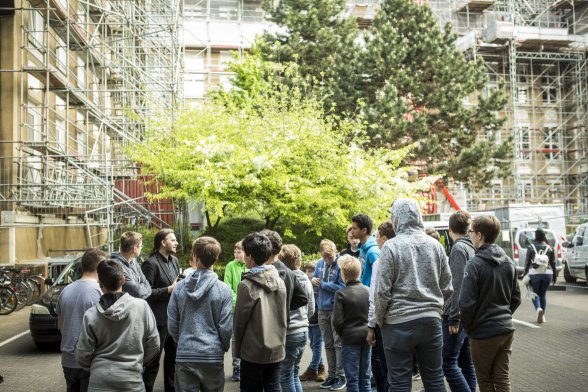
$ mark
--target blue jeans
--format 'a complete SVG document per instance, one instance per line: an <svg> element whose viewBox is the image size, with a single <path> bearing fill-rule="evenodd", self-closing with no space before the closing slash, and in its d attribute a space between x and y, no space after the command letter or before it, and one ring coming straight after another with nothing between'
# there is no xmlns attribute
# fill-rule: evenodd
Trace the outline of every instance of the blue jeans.
<svg viewBox="0 0 588 392"><path fill-rule="evenodd" d="M446 392L442 367L442 349L443 343L441 319L432 317L419 319L397 324L385 324L382 329L382 333L388 371L389 390L396 392L411 392L412 384L413 356L416 354L424 387L427 392Z"/></svg>
<svg viewBox="0 0 588 392"><path fill-rule="evenodd" d="M286 340L285 347L286 355L284 359L281 363L280 372L280 384L282 392L302 392L302 386L299 377L299 369L300 363L308 338L308 331L291 334L286 336Z"/></svg>
<svg viewBox="0 0 588 392"><path fill-rule="evenodd" d="M470 341L461 325L457 334L451 335L448 330L449 324L448 319L444 317L442 326L443 338L443 348L442 352L443 362L443 371L448 384L452 392L475 392L477 383L476 379L475 370L470 352Z"/></svg>
<svg viewBox="0 0 588 392"><path fill-rule="evenodd" d="M538 295L533 299L533 303L536 309L541 308L544 312L546 308L546 293L549 286L553 278L553 274L534 274L530 276L530 282L534 293Z"/></svg>
<svg viewBox="0 0 588 392"><path fill-rule="evenodd" d="M360 345L342 345L342 359L347 383L346 387L348 392L371 392L371 385L370 381L371 369L370 364L371 348L367 343Z"/></svg>
<svg viewBox="0 0 588 392"><path fill-rule="evenodd" d="M323 340L319 325L310 325L309 328L309 337L310 345L312 352L312 358L309 367L313 370L317 372L319 365L323 365L322 353L323 345Z"/></svg>

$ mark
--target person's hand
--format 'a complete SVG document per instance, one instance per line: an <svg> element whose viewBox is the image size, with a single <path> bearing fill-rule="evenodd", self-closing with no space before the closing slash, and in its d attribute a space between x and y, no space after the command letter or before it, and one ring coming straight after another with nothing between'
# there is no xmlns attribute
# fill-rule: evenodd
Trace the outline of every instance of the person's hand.
<svg viewBox="0 0 588 392"><path fill-rule="evenodd" d="M449 332L451 335L455 335L457 334L459 330L459 326L454 326L450 325L448 328Z"/></svg>
<svg viewBox="0 0 588 392"><path fill-rule="evenodd" d="M313 286L319 287L320 285L320 279L319 279L315 277L313 278L312 278L311 282Z"/></svg>
<svg viewBox="0 0 588 392"><path fill-rule="evenodd" d="M168 286L168 293L171 294L177 285L178 281L177 283L177 277L176 280L171 284L173 285Z"/></svg>
<svg viewBox="0 0 588 392"><path fill-rule="evenodd" d="M375 330L372 328L368 328L368 332L367 335L366 340L368 344L369 345L373 347L376 345L376 339Z"/></svg>

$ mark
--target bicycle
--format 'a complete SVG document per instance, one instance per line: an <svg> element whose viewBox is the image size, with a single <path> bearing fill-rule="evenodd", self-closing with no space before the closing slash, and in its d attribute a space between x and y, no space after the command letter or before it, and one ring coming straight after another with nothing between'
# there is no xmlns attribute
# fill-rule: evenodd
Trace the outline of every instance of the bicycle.
<svg viewBox="0 0 588 392"><path fill-rule="evenodd" d="M0 315L7 315L13 312L16 308L18 304L18 300L16 295L14 291L10 286L11 282L7 275L0 270Z"/></svg>

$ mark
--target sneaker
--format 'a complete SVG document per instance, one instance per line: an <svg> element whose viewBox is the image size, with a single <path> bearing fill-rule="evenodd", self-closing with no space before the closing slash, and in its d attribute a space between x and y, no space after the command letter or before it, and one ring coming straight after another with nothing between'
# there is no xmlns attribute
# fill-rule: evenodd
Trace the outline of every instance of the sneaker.
<svg viewBox="0 0 588 392"><path fill-rule="evenodd" d="M542 323L545 323L546 322L546 318L544 314L542 318Z"/></svg>
<svg viewBox="0 0 588 392"><path fill-rule="evenodd" d="M325 366L322 364L320 364L317 372L316 379L317 382L324 382L327 378L327 374L325 370Z"/></svg>
<svg viewBox="0 0 588 392"><path fill-rule="evenodd" d="M239 381L240 381L240 367L233 367L233 373L231 379L231 380L236 382Z"/></svg>
<svg viewBox="0 0 588 392"><path fill-rule="evenodd" d="M544 312L542 308L538 308L537 311L537 317L536 322L540 324L543 323L544 317Z"/></svg>
<svg viewBox="0 0 588 392"><path fill-rule="evenodd" d="M301 381L308 381L315 380L317 377L318 372L314 370L310 367L308 367L306 371L303 374L299 375L300 382Z"/></svg>
<svg viewBox="0 0 588 392"><path fill-rule="evenodd" d="M328 377L319 387L322 389L330 389L337 380L337 379L332 377Z"/></svg>
<svg viewBox="0 0 588 392"><path fill-rule="evenodd" d="M421 380L421 378L420 373L414 373L412 377L412 380L415 381Z"/></svg>
<svg viewBox="0 0 588 392"><path fill-rule="evenodd" d="M343 375L342 377L339 377L336 381L330 388L331 391L335 391L344 389L346 386L346 379Z"/></svg>

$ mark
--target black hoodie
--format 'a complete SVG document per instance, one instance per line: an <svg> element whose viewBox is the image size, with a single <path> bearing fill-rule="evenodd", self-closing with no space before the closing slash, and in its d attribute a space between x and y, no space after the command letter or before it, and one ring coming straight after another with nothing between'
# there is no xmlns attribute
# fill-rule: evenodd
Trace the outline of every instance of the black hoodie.
<svg viewBox="0 0 588 392"><path fill-rule="evenodd" d="M477 339L486 339L507 334L514 331L512 320L512 315L521 303L521 297L514 263L497 244L485 244L476 251L475 256L467 263L462 284L459 300L462 324L469 337Z"/></svg>

